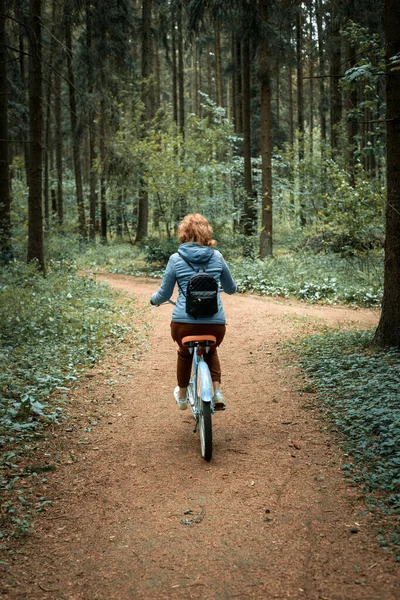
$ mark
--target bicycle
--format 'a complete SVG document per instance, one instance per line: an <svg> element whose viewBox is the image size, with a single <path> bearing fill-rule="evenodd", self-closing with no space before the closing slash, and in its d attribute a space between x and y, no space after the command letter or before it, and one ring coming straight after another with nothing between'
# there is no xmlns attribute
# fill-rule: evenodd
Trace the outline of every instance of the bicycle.
<svg viewBox="0 0 400 600"><path fill-rule="evenodd" d="M193 354L192 373L189 385L187 389L187 398L195 421L194 434L199 427L200 437L201 455L206 461L210 461L212 456L212 415L215 411L212 399L213 397L213 385L209 368L204 359L204 354L208 352L211 344L216 344L216 336L206 334L205 335L189 336L182 338L182 344L188 347L189 351Z"/></svg>
<svg viewBox="0 0 400 600"><path fill-rule="evenodd" d="M212 415L215 411L213 403L213 385L209 368L204 359L204 354L207 354L211 345L216 343L216 336L204 334L205 335L187 336L182 339L182 343L189 348L189 352L193 355L192 370L191 377L187 391L187 398L195 423L193 431L195 434L199 428L200 438L201 456L207 461L211 461L212 453ZM176 303L169 299L167 303L175 305Z"/></svg>

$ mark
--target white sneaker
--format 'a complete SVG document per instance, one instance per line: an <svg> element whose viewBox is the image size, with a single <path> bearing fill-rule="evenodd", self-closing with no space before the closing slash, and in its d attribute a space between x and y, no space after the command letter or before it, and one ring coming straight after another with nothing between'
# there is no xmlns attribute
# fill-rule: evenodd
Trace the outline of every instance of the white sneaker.
<svg viewBox="0 0 400 600"><path fill-rule="evenodd" d="M221 390L216 390L214 393L213 399L214 409L217 411L222 411L226 409L226 403L223 395Z"/></svg>
<svg viewBox="0 0 400 600"><path fill-rule="evenodd" d="M176 386L174 390L174 397L178 407L181 410L186 410L187 408L187 399L180 399L179 396L179 386Z"/></svg>

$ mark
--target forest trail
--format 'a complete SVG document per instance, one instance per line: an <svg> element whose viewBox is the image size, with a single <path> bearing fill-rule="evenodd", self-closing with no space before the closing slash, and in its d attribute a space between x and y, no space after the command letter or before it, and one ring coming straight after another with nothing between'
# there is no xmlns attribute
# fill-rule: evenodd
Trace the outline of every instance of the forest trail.
<svg viewBox="0 0 400 600"><path fill-rule="evenodd" d="M363 499L357 489L343 479L340 466L345 460L328 433L321 430L311 394L301 394L298 372L288 357L278 351L281 342L321 322L331 326L352 321L362 326L376 326L377 314L372 311L307 305L294 301L238 295L223 298L228 320L227 337L220 351L228 410L213 417L214 455L210 464L200 458L198 435L193 435L189 412L177 411L171 394L175 383L175 349L169 333L171 306L163 306L150 312L149 348L138 361L132 360L132 349L116 359L110 358L70 394L76 406L75 426L63 435L75 448L75 460L65 461L49 479L47 495L54 501L9 567L2 596L17 600L39 600L224 599L393 600L400 598L399 570L391 555L380 548L375 539L372 514L363 514ZM99 278L147 303L158 282L109 275ZM100 400L103 417L90 434L81 429L87 425L87 407ZM86 434L88 441L79 445Z"/></svg>

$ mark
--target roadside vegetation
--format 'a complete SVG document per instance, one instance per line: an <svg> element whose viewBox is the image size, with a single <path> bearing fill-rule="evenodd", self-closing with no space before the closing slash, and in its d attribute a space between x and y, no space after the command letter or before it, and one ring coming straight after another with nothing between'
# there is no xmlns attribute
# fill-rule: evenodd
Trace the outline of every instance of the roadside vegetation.
<svg viewBox="0 0 400 600"><path fill-rule="evenodd" d="M341 467L345 477L351 479L366 494L366 508L379 514L382 525L378 530L377 540L384 549L395 551L396 560L400 562L400 415L399 400L400 352L395 349L382 350L373 345L374 331L353 331L343 330L330 330L311 336L299 338L288 345L297 355L305 380L302 391L307 394L317 393L317 405L325 425L341 444L347 460Z"/></svg>
<svg viewBox="0 0 400 600"><path fill-rule="evenodd" d="M68 420L70 415L69 392L82 375L96 365L103 357L123 343L143 343L144 336L140 322L141 311L134 299L118 295L105 285L99 285L93 278L77 273L76 266L67 261L51 263L45 279L37 270L34 264L26 265L16 262L0 270L0 487L2 491L1 530L0 536L23 536L29 533L36 513L44 509L49 500L44 496L37 497L33 491L41 483L46 483L46 472L56 470L55 462L44 458L39 465L36 455L41 453L57 427Z"/></svg>

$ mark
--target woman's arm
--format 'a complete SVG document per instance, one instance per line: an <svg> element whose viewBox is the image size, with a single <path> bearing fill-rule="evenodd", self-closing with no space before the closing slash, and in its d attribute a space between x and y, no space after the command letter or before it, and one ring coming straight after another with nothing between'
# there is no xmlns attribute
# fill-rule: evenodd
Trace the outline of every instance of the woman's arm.
<svg viewBox="0 0 400 600"><path fill-rule="evenodd" d="M231 295L238 291L237 285L233 279L228 266L225 261L221 255L223 266L220 279L221 285L224 291L225 292Z"/></svg>
<svg viewBox="0 0 400 600"><path fill-rule="evenodd" d="M150 303L154 305L158 305L169 300L172 296L176 281L176 276L174 264L173 257L171 256L168 263L159 289L151 296Z"/></svg>

